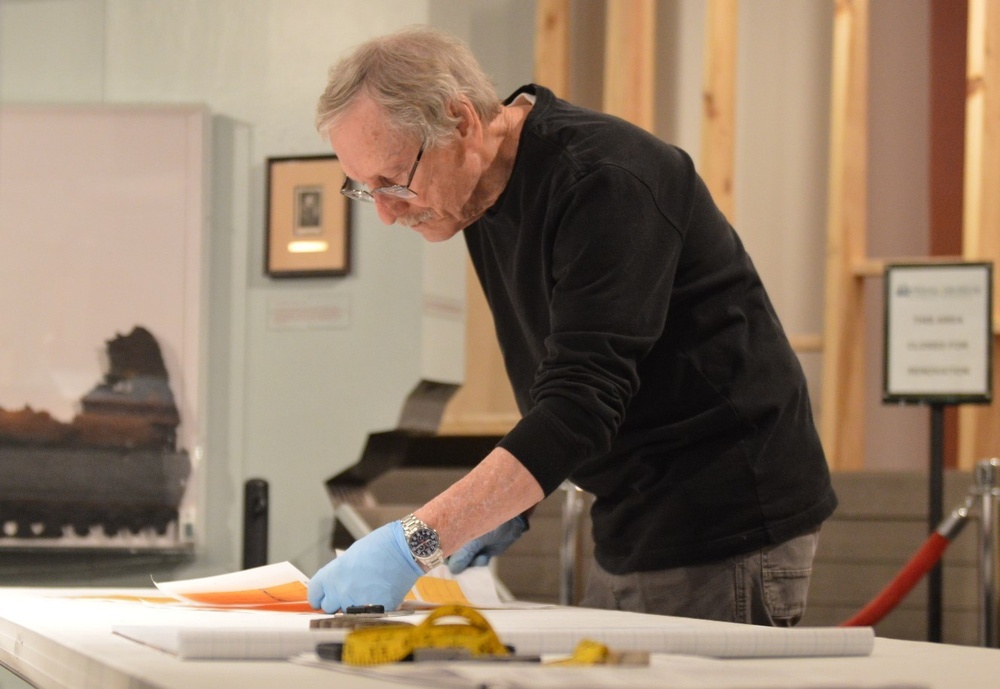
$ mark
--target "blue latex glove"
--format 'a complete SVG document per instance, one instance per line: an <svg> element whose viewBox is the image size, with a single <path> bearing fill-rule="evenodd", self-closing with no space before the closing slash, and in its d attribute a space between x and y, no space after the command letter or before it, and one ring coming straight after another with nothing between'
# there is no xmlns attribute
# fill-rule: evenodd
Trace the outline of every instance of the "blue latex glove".
<svg viewBox="0 0 1000 689"><path fill-rule="evenodd" d="M450 557L448 561L449 570L454 574L458 574L470 566L485 566L492 557L502 554L528 529L528 520L522 515L518 515L495 529L469 542Z"/></svg>
<svg viewBox="0 0 1000 689"><path fill-rule="evenodd" d="M397 609L423 571L413 558L406 542L401 523L394 521L379 528L354 543L342 554L324 566L313 576L308 585L308 601L312 607L331 614L352 605L381 604L387 611Z"/></svg>

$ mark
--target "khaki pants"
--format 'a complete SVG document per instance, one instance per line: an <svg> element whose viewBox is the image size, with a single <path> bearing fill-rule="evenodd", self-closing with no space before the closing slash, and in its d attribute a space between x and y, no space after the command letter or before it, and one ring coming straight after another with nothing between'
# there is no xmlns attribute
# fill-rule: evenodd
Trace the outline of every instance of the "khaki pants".
<svg viewBox="0 0 1000 689"><path fill-rule="evenodd" d="M621 575L610 574L593 561L581 606L784 627L795 625L804 614L811 570L819 535L817 531L773 546L722 561L693 566Z"/></svg>

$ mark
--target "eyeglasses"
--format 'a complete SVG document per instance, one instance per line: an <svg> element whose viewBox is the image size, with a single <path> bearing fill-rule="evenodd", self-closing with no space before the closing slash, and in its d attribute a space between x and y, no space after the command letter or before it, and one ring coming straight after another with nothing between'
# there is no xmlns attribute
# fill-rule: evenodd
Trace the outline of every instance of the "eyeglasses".
<svg viewBox="0 0 1000 689"><path fill-rule="evenodd" d="M412 182L415 172L424 152L424 144L422 143L408 177L404 185L391 185L369 190L365 188L355 188L351 179L347 177L339 192L352 199L368 202L374 202L376 193L399 199L409 199L417 196L416 192L412 191L409 186Z"/></svg>

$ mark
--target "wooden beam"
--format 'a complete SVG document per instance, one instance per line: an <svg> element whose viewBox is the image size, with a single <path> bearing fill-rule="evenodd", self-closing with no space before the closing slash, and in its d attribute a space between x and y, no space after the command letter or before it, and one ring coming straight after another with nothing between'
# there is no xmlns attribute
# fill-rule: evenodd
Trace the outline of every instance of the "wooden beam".
<svg viewBox="0 0 1000 689"><path fill-rule="evenodd" d="M967 66L968 0L954 0L950 2L929 2L930 56L930 109L928 182L930 229L929 252L933 255L962 254L962 231L965 104L965 89ZM946 405L943 416L942 454L944 468L958 468L958 407Z"/></svg>
<svg viewBox="0 0 1000 689"><path fill-rule="evenodd" d="M969 0L967 47L966 121L963 218L963 255L972 260L1000 261L1000 195L996 194L997 172L1000 168L1000 5L994 0ZM995 401L991 406L977 407L966 405L959 410L958 467L970 470L977 461L1000 454L1000 406ZM1000 348L994 338L993 354L994 396L999 392ZM999 306L1000 285L994 274L993 309ZM994 323L998 320L995 310Z"/></svg>
<svg viewBox="0 0 1000 689"><path fill-rule="evenodd" d="M730 222L734 222L735 207L733 182L734 168L738 19L739 0L709 0L707 10L702 103L700 172L719 207Z"/></svg>
<svg viewBox="0 0 1000 689"><path fill-rule="evenodd" d="M819 334L806 333L802 334L789 334L788 338L793 350L799 353L811 353L822 352L823 348L823 337Z"/></svg>
<svg viewBox="0 0 1000 689"><path fill-rule="evenodd" d="M864 450L865 328L859 314L863 313L863 279L854 275L854 265L863 261L866 253L867 114L868 20L868 0L838 0L835 5L834 24L829 192L828 201L822 391L821 398L821 436L828 459L833 469L854 470L864 467Z"/></svg>
<svg viewBox="0 0 1000 689"><path fill-rule="evenodd" d="M606 30L604 74L603 108L605 112L621 117L649 131L654 130L655 59L655 33L656 5L655 0L607 0L606 5Z"/></svg>
<svg viewBox="0 0 1000 689"><path fill-rule="evenodd" d="M966 148L965 161L963 253L971 257L1000 256L1000 201L994 192L1000 161L1000 87L1000 8L989 0L969 0L969 19L966 103Z"/></svg>
<svg viewBox="0 0 1000 689"><path fill-rule="evenodd" d="M882 258L863 258L853 264L852 269L854 275L858 277L881 278L884 274L886 267L892 264L910 264L931 265L945 263L954 263L966 260L963 256L951 256L937 255L935 256L913 256Z"/></svg>
<svg viewBox="0 0 1000 689"><path fill-rule="evenodd" d="M465 335L465 375L463 384L446 407L439 429L441 435L503 435L513 427L520 417L495 333L492 315L470 260L467 259L466 274Z"/></svg>
<svg viewBox="0 0 1000 689"><path fill-rule="evenodd" d="M928 180L930 209L930 254L962 254L962 224L965 102L966 96L968 11L967 0L954 0L950 2L930 2L930 115Z"/></svg>
<svg viewBox="0 0 1000 689"><path fill-rule="evenodd" d="M536 10L534 65L534 81L551 89L559 98L570 99L570 72L569 68L570 42L570 0L538 0Z"/></svg>

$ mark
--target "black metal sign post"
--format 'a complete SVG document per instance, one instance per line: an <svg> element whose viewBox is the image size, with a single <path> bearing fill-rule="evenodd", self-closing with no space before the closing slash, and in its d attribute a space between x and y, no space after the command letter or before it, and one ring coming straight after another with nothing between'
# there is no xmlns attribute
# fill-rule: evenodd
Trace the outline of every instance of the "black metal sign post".
<svg viewBox="0 0 1000 689"><path fill-rule="evenodd" d="M992 397L992 263L897 264L887 266L885 274L885 346L883 403L928 404L931 412L930 461L928 483L928 523L930 532L935 531L943 517L943 419L945 406L963 404L989 404ZM941 642L943 573L940 561L928 574L927 637L929 641Z"/></svg>
<svg viewBox="0 0 1000 689"><path fill-rule="evenodd" d="M931 403L931 438L928 489L928 533L934 533L943 518L944 430L944 413L945 405L940 403ZM943 566L940 559L928 573L927 604L927 641L940 642L942 638L943 604Z"/></svg>

